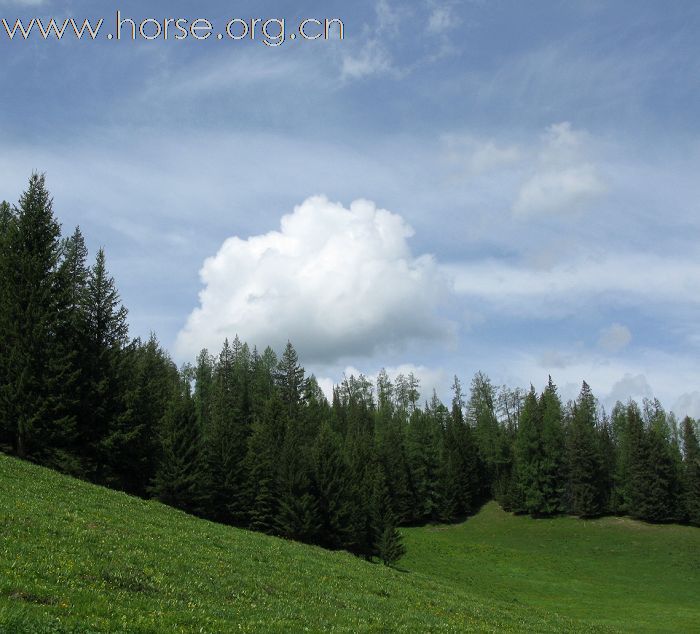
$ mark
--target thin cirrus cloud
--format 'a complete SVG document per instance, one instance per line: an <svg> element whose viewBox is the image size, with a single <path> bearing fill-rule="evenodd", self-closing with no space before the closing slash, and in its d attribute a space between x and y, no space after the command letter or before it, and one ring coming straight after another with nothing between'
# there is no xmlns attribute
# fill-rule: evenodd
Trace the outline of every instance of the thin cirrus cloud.
<svg viewBox="0 0 700 634"><path fill-rule="evenodd" d="M412 255L407 240L413 232L402 218L365 200L357 200L347 208L318 195L308 199L283 218L279 230L245 239L234 237L227 239L216 254L205 261L200 273L204 287L200 294L200 305L193 310L177 337L176 348L180 354L191 357L202 347L218 350L224 338L236 335L256 346L270 345L279 350L290 339L308 362L331 363L339 359L371 354L386 345L401 346L412 340L441 340L451 331L451 324L437 316L436 310L447 290L446 279L431 255Z"/></svg>

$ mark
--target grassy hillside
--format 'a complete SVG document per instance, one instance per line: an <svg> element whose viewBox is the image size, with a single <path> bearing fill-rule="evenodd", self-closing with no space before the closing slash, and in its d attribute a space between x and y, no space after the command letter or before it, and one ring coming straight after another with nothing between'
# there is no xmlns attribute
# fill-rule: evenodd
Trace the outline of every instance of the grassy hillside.
<svg viewBox="0 0 700 634"><path fill-rule="evenodd" d="M198 632L334 630L339 631L463 631L532 630L541 632L661 629L700 630L700 610L697 599L700 591L700 530L675 527L650 527L623 520L578 523L567 519L539 522L507 516L492 505L465 525L406 530L409 552L399 572L349 556L209 523L157 504L99 488L0 455L0 632Z"/></svg>

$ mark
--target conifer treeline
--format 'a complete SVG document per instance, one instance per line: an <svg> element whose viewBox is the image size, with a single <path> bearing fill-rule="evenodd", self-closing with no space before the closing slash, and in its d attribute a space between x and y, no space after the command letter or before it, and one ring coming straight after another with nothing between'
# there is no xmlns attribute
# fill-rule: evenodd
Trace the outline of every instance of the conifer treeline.
<svg viewBox="0 0 700 634"><path fill-rule="evenodd" d="M346 378L327 401L313 376L306 376L290 343L279 358L269 347L261 353L235 338L215 357L202 350L195 363L178 370L153 336L147 341L129 339L125 313L101 249L90 267L80 229L62 240L42 175L33 175L17 207L0 206L0 449L91 481L160 500L199 516L394 562L404 553L397 525L456 520L474 512L485 501L494 497L507 509L539 517L565 513L586 517L615 513L656 521L686 521L700 525L700 458L697 423L687 417L681 425L656 402L618 404L607 417L585 382L577 401L563 405L551 380L542 394L494 387L481 372L474 377L468 398L456 377L449 409L434 396L421 406L418 380L411 375L391 379L382 371L374 385L363 376Z"/></svg>

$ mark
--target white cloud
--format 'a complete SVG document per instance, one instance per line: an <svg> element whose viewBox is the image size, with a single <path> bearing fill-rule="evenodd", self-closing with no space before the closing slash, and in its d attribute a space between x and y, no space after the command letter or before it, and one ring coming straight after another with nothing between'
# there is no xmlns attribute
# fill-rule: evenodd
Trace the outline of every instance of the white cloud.
<svg viewBox="0 0 700 634"><path fill-rule="evenodd" d="M587 203L606 192L606 187L595 165L585 160L585 145L587 138L585 132L574 130L569 122L564 122L550 126L545 133L542 146L539 152L535 170L522 184L513 205L513 213L517 216L530 216L538 214L555 214L579 210Z"/></svg>
<svg viewBox="0 0 700 634"><path fill-rule="evenodd" d="M407 242L413 231L400 216L378 208L371 201L357 200L347 209L320 196L309 199L282 218L280 230L244 239L233 237L226 240L216 255L207 259L199 273L205 288L200 292L200 305L191 314L177 338L176 348L181 355L191 357L202 347L217 349L225 337L238 336L252 344L280 348L290 339L298 349L306 362L332 362L340 358L371 354L382 346L400 346L412 340L443 338L451 326L435 317L435 309L447 287L445 279L431 255L413 256Z"/></svg>
<svg viewBox="0 0 700 634"><path fill-rule="evenodd" d="M455 292L486 302L495 308L519 315L544 317L575 314L583 306L591 306L599 302L609 304L638 306L674 302L687 306L697 306L700 302L700 258L689 255L685 258L630 253L578 259L546 269L531 268L494 260L489 260L444 266L445 271L452 277Z"/></svg>
<svg viewBox="0 0 700 634"><path fill-rule="evenodd" d="M447 149L447 155L452 162L466 165L468 171L473 174L481 174L509 166L518 163L523 157L523 153L519 147L513 144L503 145L491 140L480 140L469 135L449 134L442 139Z"/></svg>
<svg viewBox="0 0 700 634"><path fill-rule="evenodd" d="M627 372L620 380L615 382L604 400L608 408L612 408L617 401L625 403L631 398L639 402L646 398L654 398L654 393L645 375L641 374L634 375Z"/></svg>
<svg viewBox="0 0 700 634"><path fill-rule="evenodd" d="M385 0L379 0L375 7L376 21L371 28L366 26L363 31L359 46L351 51L347 50L342 58L341 75L342 79L360 79L374 75L379 75L396 72L387 44L388 39L394 37L398 34L403 10L398 9Z"/></svg>
<svg viewBox="0 0 700 634"><path fill-rule="evenodd" d="M570 212L581 208L581 206L605 192L606 188L598 176L594 167L588 164L578 166L548 169L536 173L522 185L513 207L514 214L518 216L527 216L540 213L556 213L564 211Z"/></svg>
<svg viewBox="0 0 700 634"><path fill-rule="evenodd" d="M377 40L369 40L364 45L357 53L343 56L341 74L343 78L358 79L373 75L383 74L392 70L392 62L388 53Z"/></svg>
<svg viewBox="0 0 700 634"><path fill-rule="evenodd" d="M431 12L428 19L428 32L434 34L442 33L455 25L455 18L453 14L452 9L449 5L436 6Z"/></svg>
<svg viewBox="0 0 700 634"><path fill-rule="evenodd" d="M613 353L618 352L628 346L632 339L631 331L626 326L616 323L602 330L598 341L598 345L605 350Z"/></svg>
<svg viewBox="0 0 700 634"><path fill-rule="evenodd" d="M672 409L676 414L681 419L687 416L697 419L700 419L700 390L696 390L681 395L674 404Z"/></svg>

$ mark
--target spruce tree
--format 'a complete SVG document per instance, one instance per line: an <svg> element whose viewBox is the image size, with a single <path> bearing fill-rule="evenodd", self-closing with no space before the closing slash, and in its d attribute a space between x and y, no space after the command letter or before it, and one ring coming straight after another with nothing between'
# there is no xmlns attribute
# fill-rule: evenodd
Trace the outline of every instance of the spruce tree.
<svg viewBox="0 0 700 634"><path fill-rule="evenodd" d="M599 515L603 510L604 496L600 450L596 434L597 414L596 401L588 384L584 380L580 394L576 402L569 431L568 462L571 512L581 517L590 517Z"/></svg>
<svg viewBox="0 0 700 634"><path fill-rule="evenodd" d="M350 543L351 517L350 485L349 470L342 453L339 440L327 422L322 425L314 445L312 455L314 488L316 492L317 506L320 525L318 536L321 544L334 548L342 547Z"/></svg>
<svg viewBox="0 0 700 634"><path fill-rule="evenodd" d="M304 445L300 427L287 419L284 439L280 456L278 475L280 502L277 522L280 533L286 537L297 540L310 542L317 541L321 523L317 501L312 492L312 466L309 446ZM290 404L283 402L286 414Z"/></svg>
<svg viewBox="0 0 700 634"><path fill-rule="evenodd" d="M544 457L542 442L542 410L538 402L534 387L531 386L522 409L514 449L518 495L518 501L522 506L515 509L537 516L545 514L543 467Z"/></svg>
<svg viewBox="0 0 700 634"><path fill-rule="evenodd" d="M94 266L90 269L86 293L86 372L85 407L80 418L79 433L89 471L95 481L103 483L117 478L113 466L119 461L118 448L122 442L120 435L125 432L115 423L124 410L122 376L123 353L128 341L127 310L122 304L113 279L107 271L104 249L99 249Z"/></svg>
<svg viewBox="0 0 700 634"><path fill-rule="evenodd" d="M468 420L473 428L478 448L480 461L483 471L483 477L481 495L486 500L493 494L493 486L500 476L498 466L499 462L500 430L495 410L495 390L489 378L481 372L477 372L472 381L470 398L467 405Z"/></svg>
<svg viewBox="0 0 700 634"><path fill-rule="evenodd" d="M13 300L11 279L13 263L10 236L15 219L9 204L3 201L0 205L0 451L12 452L15 442L15 422L9 415L9 403L5 399L9 398L9 388L11 377L10 358L12 347L11 333L13 329L11 304Z"/></svg>
<svg viewBox="0 0 700 634"><path fill-rule="evenodd" d="M9 212L6 205L1 206L0 221L2 225L2 275L3 306L0 321L3 342L2 383L0 387L0 414L5 442L9 441L11 450L19 455L54 467L72 469L64 464L73 444L74 420L65 415L59 381L62 370L61 348L56 337L64 296L60 291L58 272L61 256L60 227L53 214L52 203L43 175L33 174L14 212Z"/></svg>
<svg viewBox="0 0 700 634"><path fill-rule="evenodd" d="M273 395L265 403L261 415L255 417L248 443L245 464L248 512L248 524L252 529L270 534L278 532L278 520L280 503L278 470L284 435L284 407L277 395Z"/></svg>
<svg viewBox="0 0 700 634"><path fill-rule="evenodd" d="M542 515L552 515L566 511L564 495L566 476L566 453L562 409L557 388L550 376L545 389L540 400L540 408L542 412L542 459L541 470L542 504L540 511Z"/></svg>
<svg viewBox="0 0 700 634"><path fill-rule="evenodd" d="M135 495L145 496L154 476L160 457L160 447L159 430L171 400L171 396L181 380L190 380L192 373L186 365L181 378L174 363L160 345L153 333L144 344L139 339L130 344L122 356L120 387L122 391L123 410L111 424L111 448L110 469L113 485Z"/></svg>
<svg viewBox="0 0 700 634"><path fill-rule="evenodd" d="M197 424L195 406L190 392L188 380L181 380L171 399L160 430L161 456L151 491L160 501L191 513L201 513L204 500L203 483L203 470L201 438Z"/></svg>
<svg viewBox="0 0 700 634"><path fill-rule="evenodd" d="M245 519L245 489L243 461L245 456L248 430L243 419L241 395L237 389L237 380L234 353L227 338L224 343L214 373L213 394L210 426L204 431L210 494L209 506L211 517L219 521L229 523L243 523Z"/></svg>
<svg viewBox="0 0 700 634"><path fill-rule="evenodd" d="M377 466L375 470L371 502L374 554L386 565L394 565L405 553L405 547L400 533L397 526L391 503L391 498L387 481L381 468Z"/></svg>
<svg viewBox="0 0 700 634"><path fill-rule="evenodd" d="M696 424L690 417L686 417L682 423L681 429L683 448L683 505L687 521L696 526L700 526L700 449Z"/></svg>

